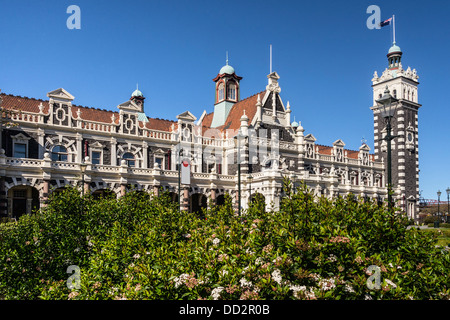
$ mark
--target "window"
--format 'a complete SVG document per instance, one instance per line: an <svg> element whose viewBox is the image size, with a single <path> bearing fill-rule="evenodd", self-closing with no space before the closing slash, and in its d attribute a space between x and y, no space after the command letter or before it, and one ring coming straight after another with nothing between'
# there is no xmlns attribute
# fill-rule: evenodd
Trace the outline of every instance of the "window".
<svg viewBox="0 0 450 320"><path fill-rule="evenodd" d="M126 160L127 166L130 167L134 167L135 165L135 159L133 154L129 152L128 152L123 155L123 159Z"/></svg>
<svg viewBox="0 0 450 320"><path fill-rule="evenodd" d="M97 151L92 151L92 164L101 164L101 152Z"/></svg>
<svg viewBox="0 0 450 320"><path fill-rule="evenodd" d="M236 84L232 83L228 85L227 95L228 99L232 100L236 100Z"/></svg>
<svg viewBox="0 0 450 320"><path fill-rule="evenodd" d="M67 161L68 157L67 150L64 146L60 145L56 145L58 146L54 146L52 150L52 156L51 156L53 161Z"/></svg>
<svg viewBox="0 0 450 320"><path fill-rule="evenodd" d="M224 84L222 83L220 83L218 87L218 101L220 101L224 99Z"/></svg>
<svg viewBox="0 0 450 320"><path fill-rule="evenodd" d="M397 90L395 89L394 88L393 93L394 98L397 98Z"/></svg>
<svg viewBox="0 0 450 320"><path fill-rule="evenodd" d="M23 143L14 143L14 157L17 158L26 158L27 156L27 145Z"/></svg>
<svg viewBox="0 0 450 320"><path fill-rule="evenodd" d="M164 160L163 162L164 159L161 157L155 157L155 163L157 163L159 168L162 169L163 169L163 164Z"/></svg>

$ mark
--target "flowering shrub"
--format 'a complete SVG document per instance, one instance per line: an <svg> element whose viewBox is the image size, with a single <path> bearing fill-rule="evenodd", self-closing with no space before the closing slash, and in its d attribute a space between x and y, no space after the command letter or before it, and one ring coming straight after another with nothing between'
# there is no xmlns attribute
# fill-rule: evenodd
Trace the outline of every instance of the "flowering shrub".
<svg viewBox="0 0 450 320"><path fill-rule="evenodd" d="M259 200L239 217L233 211L231 199L228 195L223 206L215 206L199 215L179 211L166 193L154 199L142 192L131 192L119 199L94 199L88 194L82 199L77 190L71 188L54 195L47 207L34 215L21 218L18 223L8 223L0 226L0 296L6 299L251 299L449 299L450 287L447 276L450 270L450 253L441 247L436 247L435 237L413 228L407 231L408 220L402 215L389 213L385 207L373 202L355 201L352 195L329 200L325 198L315 199L305 186L292 191L290 183L285 181L285 194L279 212L266 212ZM68 289L66 281L71 275L65 271L70 264L80 267L80 288ZM370 289L366 282L373 274L368 267L375 265L380 269L380 287Z"/></svg>

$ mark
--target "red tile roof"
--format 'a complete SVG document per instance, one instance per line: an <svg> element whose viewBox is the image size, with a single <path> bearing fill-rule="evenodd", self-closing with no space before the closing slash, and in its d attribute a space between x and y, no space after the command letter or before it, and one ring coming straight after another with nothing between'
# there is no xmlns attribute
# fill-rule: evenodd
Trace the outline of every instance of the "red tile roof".
<svg viewBox="0 0 450 320"><path fill-rule="evenodd" d="M43 111L46 115L49 110L49 101L39 99L24 97L1 93L2 100L2 107L15 110L20 110L26 112L39 113L39 105L42 103L44 107ZM91 121L112 124L112 115L115 115L115 123L119 124L119 114L118 112L75 105L72 105L72 115L76 120L78 110L81 110L81 119ZM173 123L177 129L177 122L174 121L156 118L147 118L150 120L145 125L146 128L155 130L170 131ZM144 123L140 123L141 128Z"/></svg>
<svg viewBox="0 0 450 320"><path fill-rule="evenodd" d="M5 109L20 110L26 112L30 112L39 113L39 105L42 103L44 107L43 113L47 113L48 111L49 105L48 101L44 101L44 100L25 97L17 96L1 93L0 95L2 99L2 107L7 108Z"/></svg>
<svg viewBox="0 0 450 320"><path fill-rule="evenodd" d="M258 93L263 100L265 91L262 91L234 104L230 111L224 125L215 128L222 132L228 129L237 131L240 127L240 119L245 111L250 123L256 113L256 105ZM43 112L48 113L50 103L46 100L18 96L2 93L0 93L2 100L2 106L9 109L20 110L26 112L39 113L39 106L41 102L44 107ZM84 120L106 123L112 123L112 115L115 115L115 123L118 124L119 120L119 114L118 112L101 109L72 105L72 116L77 119L77 111L81 109L81 118ZM149 122L145 123L145 127L149 129L171 132L173 124L175 131L178 127L177 121L155 118L148 118ZM203 118L201 125L203 133L210 128L214 114L212 111ZM315 144L319 149L319 154L330 155L333 147ZM350 150L344 149L347 153L348 158L354 159L358 159L359 151ZM374 160L374 155L370 154L371 160ZM144 123L140 122L140 127L143 127Z"/></svg>

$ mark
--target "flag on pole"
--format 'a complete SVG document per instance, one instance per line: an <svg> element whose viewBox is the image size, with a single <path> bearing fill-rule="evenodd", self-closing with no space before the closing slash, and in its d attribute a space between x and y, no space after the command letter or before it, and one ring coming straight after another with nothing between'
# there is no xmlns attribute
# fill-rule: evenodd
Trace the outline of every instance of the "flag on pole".
<svg viewBox="0 0 450 320"><path fill-rule="evenodd" d="M391 23L392 17L384 21L380 22L380 27L383 27L389 25Z"/></svg>

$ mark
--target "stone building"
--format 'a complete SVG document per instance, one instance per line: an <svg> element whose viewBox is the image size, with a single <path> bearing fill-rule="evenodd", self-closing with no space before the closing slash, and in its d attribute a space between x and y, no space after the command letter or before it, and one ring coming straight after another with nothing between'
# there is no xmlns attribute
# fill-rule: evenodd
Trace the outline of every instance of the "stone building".
<svg viewBox="0 0 450 320"><path fill-rule="evenodd" d="M379 78L376 71L372 80L375 149L373 154L364 142L358 150L348 150L340 138L330 146L320 145L312 133L306 133L302 125L291 120L291 104L282 100L278 74L274 71L268 75L268 85L258 93L244 99L240 97L241 78L227 62L213 80L215 84L215 102L209 113L205 110L197 119L189 110L177 116L175 121L148 117L145 112L145 96L137 89L132 93L130 99L118 105L116 112L74 105L74 96L62 88L47 93L47 100L16 96L4 93L0 95L2 107L19 110L11 119L18 126L2 127L0 157L0 212L2 216L18 217L44 205L49 194L67 185L83 185L84 191L99 197L111 192L120 197L132 188L157 195L167 190L175 202L181 196L181 209L195 211L213 204L223 204L225 192L230 194L237 205L238 193L238 161L240 166L241 207L245 209L257 192L264 197L267 208L278 208L283 194L283 177L288 175L297 185L302 180L319 196L333 197L351 193L364 198L374 198L382 201L387 197L385 141L379 142L385 132L384 120L380 117L376 101L387 86L400 101L393 127L395 134L399 136L393 143L393 181L396 203L415 219L418 211L418 112L417 75L415 70L401 68L401 49L394 44L388 52L388 67ZM183 158L191 162L191 182L178 190L178 175L179 152L183 148ZM82 162L87 165L83 177L80 170Z"/></svg>

